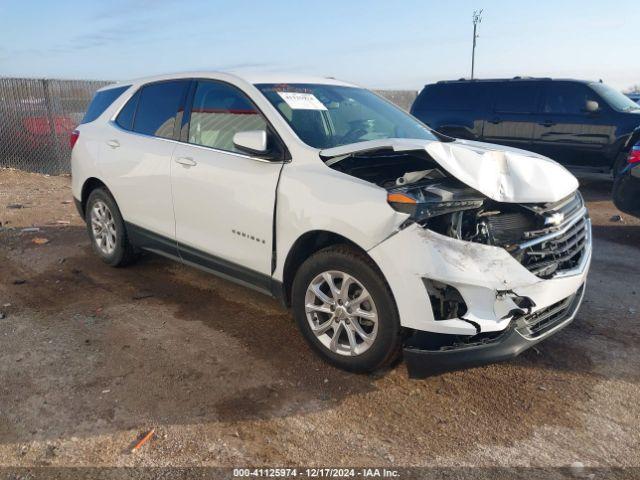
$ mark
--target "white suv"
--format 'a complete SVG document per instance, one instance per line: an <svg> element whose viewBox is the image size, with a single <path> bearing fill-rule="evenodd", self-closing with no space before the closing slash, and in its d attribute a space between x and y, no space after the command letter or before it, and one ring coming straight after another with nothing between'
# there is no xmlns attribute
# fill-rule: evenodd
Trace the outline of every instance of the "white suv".
<svg viewBox="0 0 640 480"><path fill-rule="evenodd" d="M304 336L321 356L338 366L356 372L373 371L397 359L402 350L411 375L418 376L510 358L571 322L580 304L591 256L591 226L576 179L557 163L530 152L444 137L374 93L334 79L287 76L254 77L204 72L148 78L106 87L97 92L80 127L72 134L73 193L97 254L110 266L126 265L145 249L209 271L279 298L290 307Z"/></svg>

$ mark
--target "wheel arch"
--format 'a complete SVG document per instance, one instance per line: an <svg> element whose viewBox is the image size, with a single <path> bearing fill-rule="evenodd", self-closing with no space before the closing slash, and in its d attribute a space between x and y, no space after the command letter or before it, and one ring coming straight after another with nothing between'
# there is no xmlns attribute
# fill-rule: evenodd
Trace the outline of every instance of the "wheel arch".
<svg viewBox="0 0 640 480"><path fill-rule="evenodd" d="M99 179L95 177L88 177L84 182L81 189L80 207L83 218L86 212L86 204L91 192L98 188L104 188L113 196L112 192L110 190L104 182Z"/></svg>
<svg viewBox="0 0 640 480"><path fill-rule="evenodd" d="M282 300L286 307L291 307L291 293L293 281L297 271L304 261L316 252L328 247L340 245L346 245L356 250L368 258L382 277L384 281L388 283L381 269L365 250L356 243L344 236L337 233L325 230L313 230L304 233L294 242L286 257L283 268L282 285Z"/></svg>

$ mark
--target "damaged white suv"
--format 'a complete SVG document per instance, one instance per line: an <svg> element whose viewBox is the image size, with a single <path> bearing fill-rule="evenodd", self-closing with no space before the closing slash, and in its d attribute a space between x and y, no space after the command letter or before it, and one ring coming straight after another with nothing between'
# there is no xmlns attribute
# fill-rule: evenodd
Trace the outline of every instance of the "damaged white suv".
<svg viewBox="0 0 640 480"><path fill-rule="evenodd" d="M73 193L96 252L110 265L119 266L132 261L140 250L151 251L208 270L281 299L292 310L303 335L322 357L341 368L359 372L376 370L398 358L402 350L412 376L419 376L513 357L571 322L581 302L591 256L591 226L576 179L555 161L524 151L443 137L374 93L337 80L289 76L254 77L202 72L150 78L105 87L96 94L80 127L72 134Z"/></svg>

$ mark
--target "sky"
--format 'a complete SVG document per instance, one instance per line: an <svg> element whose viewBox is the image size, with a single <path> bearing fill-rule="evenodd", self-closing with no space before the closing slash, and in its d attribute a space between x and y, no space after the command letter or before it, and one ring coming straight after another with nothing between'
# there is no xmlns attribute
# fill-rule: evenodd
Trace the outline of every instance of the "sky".
<svg viewBox="0 0 640 480"><path fill-rule="evenodd" d="M455 79L470 76L473 10L484 9L476 51L476 78L542 76L599 79L622 90L640 83L640 43L638 25L640 18L640 0L522 1L340 0L257 1L241 0L149 0L79 1L0 0L0 76L119 80L150 75L195 70L215 70L291 72L334 77L372 88L395 89L420 89L424 84L445 79Z"/></svg>

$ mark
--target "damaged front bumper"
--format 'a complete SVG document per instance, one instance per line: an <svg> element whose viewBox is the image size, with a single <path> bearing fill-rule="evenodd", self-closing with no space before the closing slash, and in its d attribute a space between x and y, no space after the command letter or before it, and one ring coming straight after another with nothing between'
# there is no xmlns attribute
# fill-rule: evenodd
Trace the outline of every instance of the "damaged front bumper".
<svg viewBox="0 0 640 480"><path fill-rule="evenodd" d="M404 357L410 377L421 378L449 371L473 367L510 359L514 357L560 330L573 320L584 296L584 284L578 291L566 299L536 313L521 317L511 322L507 329L494 335L480 335L465 342L452 342L449 335L429 334L416 334L405 344Z"/></svg>
<svg viewBox="0 0 640 480"><path fill-rule="evenodd" d="M580 305L591 260L591 228L587 219L588 236L581 260L571 271L559 272L551 278L541 278L526 268L503 248L450 238L414 224L399 231L368 252L380 267L394 295L400 316L402 326L411 330L414 334L405 341L405 358L411 377L417 377L504 360L515 356L551 335L572 321ZM425 280L452 287L464 301L464 307L456 318L442 317L437 319L438 310L433 308Z"/></svg>

